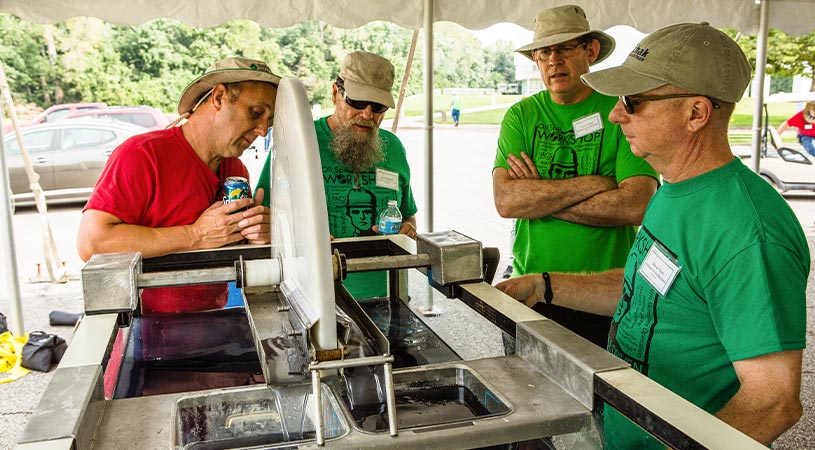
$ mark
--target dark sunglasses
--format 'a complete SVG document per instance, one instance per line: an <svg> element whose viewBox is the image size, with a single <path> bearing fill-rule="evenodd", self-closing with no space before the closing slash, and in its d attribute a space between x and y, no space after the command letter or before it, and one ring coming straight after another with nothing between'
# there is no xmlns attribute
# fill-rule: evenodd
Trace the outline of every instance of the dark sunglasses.
<svg viewBox="0 0 815 450"><path fill-rule="evenodd" d="M370 106L373 113L380 114L385 112L390 108L387 106L379 103L366 101L361 101L350 99L347 95L342 85L336 84L345 102L350 106L355 109L359 110L363 110Z"/></svg>
<svg viewBox="0 0 815 450"><path fill-rule="evenodd" d="M634 114L636 105L642 103L650 101L656 101L676 98L705 97L710 101L715 109L719 109L719 105L711 98L700 94L684 93L680 93L676 94L657 95L647 96L621 96L619 97L624 107L625 111L629 114Z"/></svg>

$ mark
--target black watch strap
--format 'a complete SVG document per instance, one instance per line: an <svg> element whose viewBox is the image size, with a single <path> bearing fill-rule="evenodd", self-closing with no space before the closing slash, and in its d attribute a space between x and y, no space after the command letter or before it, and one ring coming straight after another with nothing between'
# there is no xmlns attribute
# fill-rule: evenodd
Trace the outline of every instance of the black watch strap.
<svg viewBox="0 0 815 450"><path fill-rule="evenodd" d="M550 276L548 272L543 272L542 275L545 284L544 299L547 304L552 304L553 296L553 292L551 287L551 283Z"/></svg>

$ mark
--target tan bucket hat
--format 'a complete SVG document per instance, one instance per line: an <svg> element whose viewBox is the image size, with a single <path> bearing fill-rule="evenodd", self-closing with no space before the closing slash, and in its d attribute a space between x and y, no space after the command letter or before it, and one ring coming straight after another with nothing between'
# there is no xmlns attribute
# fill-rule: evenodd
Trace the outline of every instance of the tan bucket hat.
<svg viewBox="0 0 815 450"><path fill-rule="evenodd" d="M209 91L219 84L247 81L254 81L267 82L277 86L280 81L280 77L274 74L266 63L258 60L236 57L231 57L219 61L208 67L202 75L190 83L181 94L178 104L178 113L182 115L191 113L199 106L198 104Z"/></svg>
<svg viewBox="0 0 815 450"><path fill-rule="evenodd" d="M724 33L704 22L700 24L683 23L669 26L656 31L645 37L629 55L621 66L581 75L583 82L597 91L607 95L618 96L638 94L670 84L691 92L726 102L735 103L741 99L751 79L752 69L739 45Z"/></svg>
<svg viewBox="0 0 815 450"><path fill-rule="evenodd" d="M373 53L357 51L349 54L344 58L340 69L339 76L342 80L347 97L353 100L375 102L394 108L395 103L391 90L393 86L395 73L394 66L386 59Z"/></svg>
<svg viewBox="0 0 815 450"><path fill-rule="evenodd" d="M599 30L591 30L584 11L581 7L574 5L567 5L540 11L535 20L534 42L514 50L532 60L532 51L539 48L560 44L584 36L589 35L599 41L600 45L598 56L592 64L599 63L608 57L614 49L616 44L614 39L609 35Z"/></svg>

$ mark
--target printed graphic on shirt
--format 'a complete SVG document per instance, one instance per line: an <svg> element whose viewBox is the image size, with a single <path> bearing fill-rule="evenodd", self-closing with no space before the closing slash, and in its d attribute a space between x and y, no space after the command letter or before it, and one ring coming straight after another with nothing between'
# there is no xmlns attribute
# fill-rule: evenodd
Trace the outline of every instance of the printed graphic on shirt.
<svg viewBox="0 0 815 450"><path fill-rule="evenodd" d="M376 234L371 229L376 223L379 211L384 208L388 200L397 198L394 191L376 187L376 175L374 170L359 174L355 174L340 166L323 166L323 174L330 232L335 237L345 237L372 236Z"/></svg>
<svg viewBox="0 0 815 450"><path fill-rule="evenodd" d="M608 351L618 357L631 364L634 369L646 375L648 374L648 358L655 327L658 321L657 312L657 302L660 297L658 293L638 272L650 248L654 244L654 240L648 231L643 228L637 235L626 264L622 298L611 321L609 337Z"/></svg>
<svg viewBox="0 0 815 450"><path fill-rule="evenodd" d="M597 174L603 137L603 130L597 130L581 137L577 138L573 130L564 130L553 124L546 123L536 126L532 147L533 154L531 155L541 177L547 179L566 179L584 175Z"/></svg>

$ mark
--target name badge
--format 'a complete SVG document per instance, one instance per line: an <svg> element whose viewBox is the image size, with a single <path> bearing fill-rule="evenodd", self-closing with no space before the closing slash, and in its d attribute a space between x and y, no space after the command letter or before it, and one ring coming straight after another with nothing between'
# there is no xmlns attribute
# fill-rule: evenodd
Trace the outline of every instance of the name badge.
<svg viewBox="0 0 815 450"><path fill-rule="evenodd" d="M603 128L602 118L599 112L597 112L590 115L575 120L573 123L575 138L579 138L590 134Z"/></svg>
<svg viewBox="0 0 815 450"><path fill-rule="evenodd" d="M674 258L670 254L659 242L654 242L647 254L638 272L657 292L664 296L669 290L681 269L676 263Z"/></svg>
<svg viewBox="0 0 815 450"><path fill-rule="evenodd" d="M379 168L376 168L376 186L393 190L398 192L398 183L399 177L398 173Z"/></svg>

